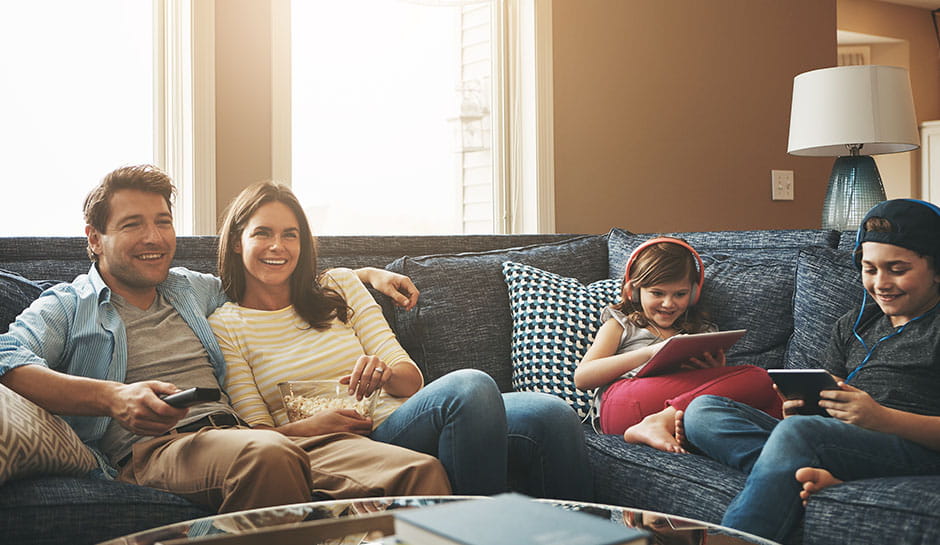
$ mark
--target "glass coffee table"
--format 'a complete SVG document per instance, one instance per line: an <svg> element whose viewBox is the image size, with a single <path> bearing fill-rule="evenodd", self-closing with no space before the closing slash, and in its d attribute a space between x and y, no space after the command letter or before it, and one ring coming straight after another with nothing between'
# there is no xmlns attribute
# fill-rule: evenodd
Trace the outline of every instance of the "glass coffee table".
<svg viewBox="0 0 940 545"><path fill-rule="evenodd" d="M388 497L348 500L323 501L251 510L213 516L159 527L108 541L98 545L196 545L217 543L221 545L358 545L373 544L392 545L401 543L394 538L394 510L419 508L449 502L481 498L473 496L438 496L434 497ZM680 517L622 507L590 503L549 500L534 500L552 504L560 508L583 512L631 527L646 529L653 534L652 543L668 545L735 545L750 544L773 545L771 541L711 524Z"/></svg>

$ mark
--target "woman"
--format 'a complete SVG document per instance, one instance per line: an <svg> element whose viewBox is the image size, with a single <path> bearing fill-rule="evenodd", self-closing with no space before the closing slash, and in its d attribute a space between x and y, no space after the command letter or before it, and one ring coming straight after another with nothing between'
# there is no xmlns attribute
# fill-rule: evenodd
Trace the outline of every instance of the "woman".
<svg viewBox="0 0 940 545"><path fill-rule="evenodd" d="M317 274L315 244L303 209L288 187L266 181L246 188L232 203L220 233L219 272L230 301L210 318L228 365L227 390L241 416L252 425L268 426L288 435L313 435L335 431L352 431L380 441L436 456L443 464L455 493L488 495L505 491L510 481L517 490L534 496L581 500L590 500L592 485L580 423L575 413L562 400L546 394L526 393L500 394L494 381L482 371L461 370L442 377L425 387L420 369L402 349L374 300L350 270L337 269ZM381 399L373 421L348 410L327 410L297 422L288 422L276 384L285 380L341 380L358 399L380 390Z"/></svg>

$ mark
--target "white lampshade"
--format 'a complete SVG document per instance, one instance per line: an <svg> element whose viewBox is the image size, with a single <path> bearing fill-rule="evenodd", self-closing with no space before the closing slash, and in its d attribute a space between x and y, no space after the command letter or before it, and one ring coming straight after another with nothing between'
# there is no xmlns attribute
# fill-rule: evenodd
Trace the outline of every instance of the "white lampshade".
<svg viewBox="0 0 940 545"><path fill-rule="evenodd" d="M910 82L907 69L893 66L863 65L819 69L797 75L794 79L788 148L790 154L804 156L836 156L849 155L848 145L864 144L858 154L869 155L910 151L919 147L919 141Z"/></svg>

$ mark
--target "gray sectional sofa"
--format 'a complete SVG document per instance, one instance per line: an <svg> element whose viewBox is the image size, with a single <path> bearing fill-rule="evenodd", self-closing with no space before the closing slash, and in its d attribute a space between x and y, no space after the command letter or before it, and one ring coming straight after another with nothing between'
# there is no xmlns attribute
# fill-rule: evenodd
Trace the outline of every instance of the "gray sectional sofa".
<svg viewBox="0 0 940 545"><path fill-rule="evenodd" d="M614 299L629 251L648 237L616 229L605 235L535 235L363 237L322 237L319 242L320 267L381 266L410 276L422 292L417 308L406 313L379 298L399 339L431 381L453 369L472 367L489 372L503 390L528 389L558 394L583 413L589 394L575 390L571 378L572 368L596 331L599 307ZM730 364L752 363L766 367L813 367L835 318L859 303L861 292L849 257L855 234L816 230L678 233L699 250L706 265L706 283L701 302L721 329L748 328L748 334L728 354ZM0 526L11 543L91 543L149 527L205 515L202 510L175 496L148 489L88 478L44 476L10 481L0 487ZM584 425L594 473L596 501L654 510L715 522L744 482L744 475L700 456L667 454L645 446L625 444L619 436L600 435ZM940 475L852 482L826 490L809 501L803 535L804 543L940 543ZM88 270L83 238L0 238L0 267L34 282L0 274L0 328L49 282L68 280ZM176 263L203 271L214 271L215 239L211 237L181 237Z"/></svg>

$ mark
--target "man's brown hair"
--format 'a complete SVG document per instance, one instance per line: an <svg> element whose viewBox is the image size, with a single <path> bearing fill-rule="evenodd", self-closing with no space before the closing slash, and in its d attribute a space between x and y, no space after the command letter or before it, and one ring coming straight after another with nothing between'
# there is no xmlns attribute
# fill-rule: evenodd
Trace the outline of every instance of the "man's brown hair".
<svg viewBox="0 0 940 545"><path fill-rule="evenodd" d="M122 167L115 170L106 175L102 180L86 197L83 210L85 222L101 233L105 233L108 220L111 213L110 201L115 192L125 189L132 189L161 195L165 200L172 215L172 203L175 193L175 189L168 175L154 165L136 165ZM89 245L85 248L91 261L96 262L97 258Z"/></svg>

